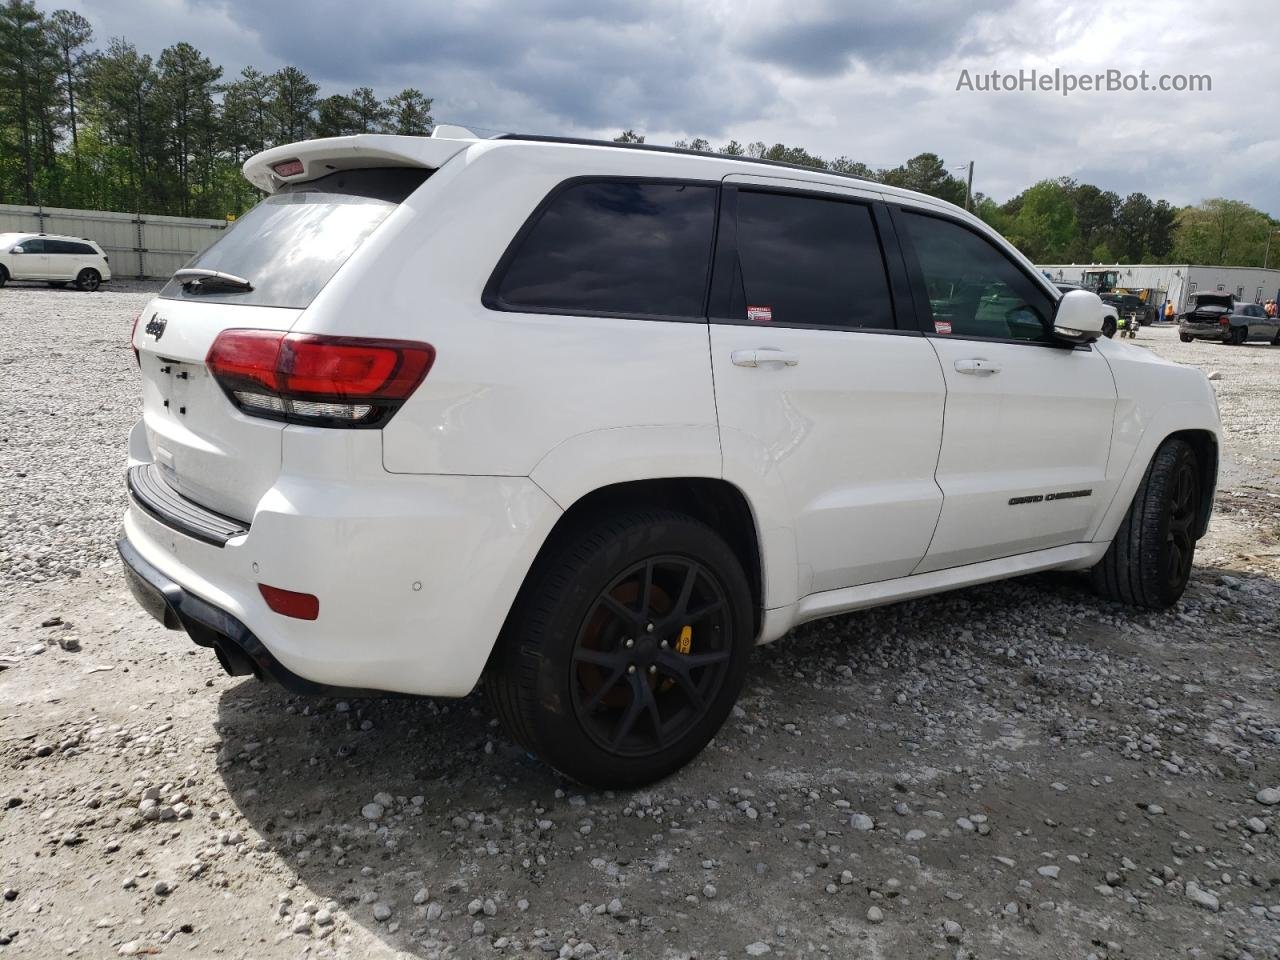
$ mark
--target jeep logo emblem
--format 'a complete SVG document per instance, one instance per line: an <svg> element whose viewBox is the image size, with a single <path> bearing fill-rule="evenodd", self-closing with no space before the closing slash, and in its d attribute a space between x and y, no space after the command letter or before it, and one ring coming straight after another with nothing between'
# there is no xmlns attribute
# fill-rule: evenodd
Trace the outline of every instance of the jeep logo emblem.
<svg viewBox="0 0 1280 960"><path fill-rule="evenodd" d="M152 336L158 341L162 336L165 330L167 322L164 318L159 317L158 314L154 314L145 327L145 333Z"/></svg>

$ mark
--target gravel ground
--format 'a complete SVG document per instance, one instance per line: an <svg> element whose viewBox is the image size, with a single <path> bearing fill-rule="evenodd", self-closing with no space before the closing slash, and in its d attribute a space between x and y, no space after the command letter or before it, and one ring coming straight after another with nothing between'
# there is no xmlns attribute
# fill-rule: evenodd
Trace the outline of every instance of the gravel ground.
<svg viewBox="0 0 1280 960"><path fill-rule="evenodd" d="M1075 575L1040 575L821 622L757 652L741 705L714 744L683 773L638 793L587 792L563 781L502 737L479 695L461 701L304 699L221 674L209 654L145 618L122 588L111 545L119 522L124 433L135 416L137 385L125 337L147 291L116 288L95 296L32 287L0 290L0 407L3 413L0 571L0 957L179 955L245 958L410 956L1020 958L1280 958L1280 687L1276 651L1280 606L1280 348L1180 344L1170 329L1143 329L1137 344L1215 371L1229 443L1216 515L1185 600L1167 615L1136 613L1092 598Z"/></svg>

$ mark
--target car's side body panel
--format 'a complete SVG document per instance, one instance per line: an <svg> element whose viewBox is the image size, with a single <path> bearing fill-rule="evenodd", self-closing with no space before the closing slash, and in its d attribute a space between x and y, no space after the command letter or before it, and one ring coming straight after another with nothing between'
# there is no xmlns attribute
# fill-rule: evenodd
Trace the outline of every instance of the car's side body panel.
<svg viewBox="0 0 1280 960"><path fill-rule="evenodd" d="M1097 346L1111 367L1116 384L1117 400L1112 435L1112 449L1107 474L1114 493L1087 537L1095 541L1111 541L1156 450L1172 434L1185 431L1200 431L1212 437L1215 448L1221 443L1217 401L1212 385L1199 370L1169 362L1142 348L1108 341Z"/></svg>
<svg viewBox="0 0 1280 960"><path fill-rule="evenodd" d="M496 267L544 200L573 178L628 178L810 190L883 205L885 200L945 213L970 225L1034 278L1034 266L977 219L937 200L813 171L758 174L734 158L620 150L605 146L355 137L272 149L246 165L253 181L271 189L275 163L422 166L435 170L352 254L305 309L288 319L292 332L427 341L437 350L432 371L385 428L365 432L278 425L279 471L241 514L250 531L220 548L186 538L133 506L125 530L147 562L250 627L291 672L318 683L441 695L464 695L477 681L520 586L558 520L593 491L638 479L723 479L743 493L756 526L763 586L761 640L772 640L802 620L1041 569L1088 566L1100 557L1160 439L1179 429L1218 430L1211 389L1200 374L1145 360L1146 351L1102 341L1087 350L938 341L919 329L837 330L776 326L763 329L714 317L661 318L504 309L485 297ZM264 607L258 583L320 595L320 619L293 622ZM998 384L955 377L954 361L985 353L1002 358L1007 376ZM799 365L751 366L733 361L734 353L765 348L796 354ZM1009 499L1056 488L1090 488L1091 496L1017 507ZM131 441L132 460L156 458L144 426ZM1036 511L1060 509L1051 524ZM883 254L902 258L894 240Z"/></svg>
<svg viewBox="0 0 1280 960"><path fill-rule="evenodd" d="M83 269L91 269L98 273L102 281L109 281L112 276L107 258L98 245L81 238L31 234L5 234L0 241L0 262L10 278L16 280L70 282L77 279ZM17 246L28 248L26 253L16 254L11 251Z"/></svg>

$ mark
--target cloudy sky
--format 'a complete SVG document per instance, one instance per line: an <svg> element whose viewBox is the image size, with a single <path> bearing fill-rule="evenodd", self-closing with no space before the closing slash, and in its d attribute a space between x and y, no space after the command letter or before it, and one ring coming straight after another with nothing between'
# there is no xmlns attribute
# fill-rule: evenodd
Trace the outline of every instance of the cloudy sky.
<svg viewBox="0 0 1280 960"><path fill-rule="evenodd" d="M717 145L732 139L799 145L825 157L845 155L873 166L891 166L928 149L956 167L975 160L975 189L1002 200L1039 179L1067 174L1122 193L1138 190L1182 204L1218 195L1242 199L1280 217L1280 36L1274 28L1275 0L1128 0L1120 4L1016 0L712 0L701 2L618 0L269 0L39 0L41 7L70 6L90 18L100 39L121 35L151 54L181 39L192 42L232 74L248 63L267 71L291 62L320 82L326 94L368 84L384 95L414 85L435 98L436 119L502 130L596 137L633 127L655 143L702 136ZM961 74L1012 73L1033 69L1084 74L1149 71L1152 84L1163 74L1210 74L1212 92L983 92L956 90Z"/></svg>

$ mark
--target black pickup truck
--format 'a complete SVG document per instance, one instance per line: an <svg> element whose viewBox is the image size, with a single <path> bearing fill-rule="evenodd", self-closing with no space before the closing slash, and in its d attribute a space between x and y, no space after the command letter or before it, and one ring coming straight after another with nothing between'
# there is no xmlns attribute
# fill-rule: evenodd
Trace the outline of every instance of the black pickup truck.
<svg viewBox="0 0 1280 960"><path fill-rule="evenodd" d="M1115 307L1122 318L1136 318L1139 324L1143 326L1149 325L1157 319L1157 309L1154 305L1145 303L1140 297L1132 294L1110 293L1104 293L1099 296L1106 303Z"/></svg>

